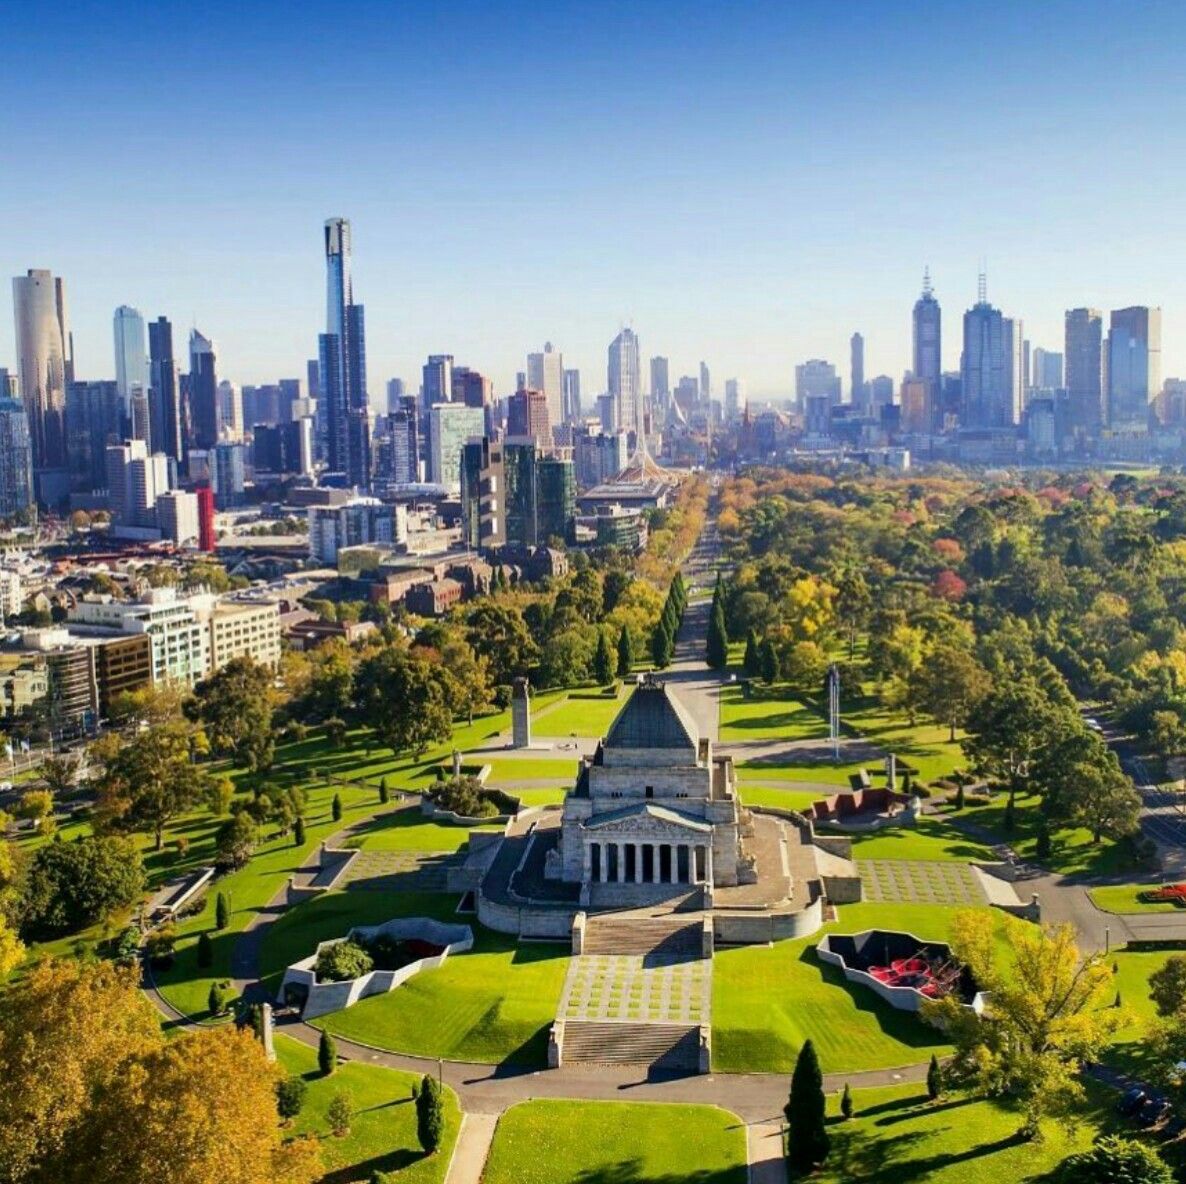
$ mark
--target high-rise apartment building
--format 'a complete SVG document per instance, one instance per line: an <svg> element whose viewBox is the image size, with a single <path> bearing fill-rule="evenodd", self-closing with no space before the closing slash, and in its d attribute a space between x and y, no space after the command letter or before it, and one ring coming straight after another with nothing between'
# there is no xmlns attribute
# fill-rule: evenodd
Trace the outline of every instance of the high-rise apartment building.
<svg viewBox="0 0 1186 1184"><path fill-rule="evenodd" d="M320 391L325 402L324 415L327 461L330 471L342 474L351 485L368 490L371 477L370 424L365 362L365 318L363 306L354 303L351 276L352 235L349 220L333 217L325 222L324 239L327 274L327 332L319 337Z"/></svg>
<svg viewBox="0 0 1186 1184"><path fill-rule="evenodd" d="M244 421L241 389L235 384L222 379L217 385L217 408L218 436L220 440L239 441L243 438Z"/></svg>
<svg viewBox="0 0 1186 1184"><path fill-rule="evenodd" d="M862 333L854 332L850 339L850 402L858 407L864 407L867 401L866 397L864 371L864 339Z"/></svg>
<svg viewBox="0 0 1186 1184"><path fill-rule="evenodd" d="M246 466L244 445L236 442L223 442L216 445L209 459L211 486L215 495L217 507L221 509L234 508L242 503L245 489Z"/></svg>
<svg viewBox="0 0 1186 1184"><path fill-rule="evenodd" d="M502 443L484 438L467 441L463 449L461 468L462 540L467 547L474 550L497 549L506 543L503 509L504 480L502 452Z"/></svg>
<svg viewBox="0 0 1186 1184"><path fill-rule="evenodd" d="M65 398L67 386L73 381L73 349L68 325L63 281L47 270L30 269L26 275L13 278L16 347L20 378L20 394L25 406L33 454L33 466L39 482L39 494L44 498L46 489L54 483L50 477L52 471L64 472L67 463L65 437Z"/></svg>
<svg viewBox="0 0 1186 1184"><path fill-rule="evenodd" d="M212 449L218 441L218 388L216 348L214 342L201 334L196 327L191 330L189 342L190 368L188 388L189 392L189 414L193 435L193 446L199 449Z"/></svg>
<svg viewBox="0 0 1186 1184"><path fill-rule="evenodd" d="M942 366L941 347L941 308L934 295L928 269L924 269L923 290L913 309L912 322L913 338L912 375L927 384L930 400L935 401L941 387Z"/></svg>
<svg viewBox="0 0 1186 1184"><path fill-rule="evenodd" d="M33 455L26 406L19 400L0 396L0 517L9 517L26 511L33 505Z"/></svg>
<svg viewBox="0 0 1186 1184"><path fill-rule="evenodd" d="M107 380L96 382L73 382L68 386L66 403L67 449L71 488L77 491L92 491L107 488L106 450L111 445L119 444L123 438L123 407L116 382Z"/></svg>
<svg viewBox="0 0 1186 1184"><path fill-rule="evenodd" d="M1069 310L1065 314L1065 381L1072 425L1091 431L1097 430L1103 422L1104 389L1103 382L1103 320L1101 310L1083 307Z"/></svg>
<svg viewBox="0 0 1186 1184"><path fill-rule="evenodd" d="M178 547L196 545L199 537L199 520L198 499L196 493L174 490L158 494L156 501L157 523L163 537Z"/></svg>
<svg viewBox="0 0 1186 1184"><path fill-rule="evenodd" d="M173 350L172 325L165 317L161 316L148 324L149 359L148 368L150 441L153 452L163 452L180 464L184 457L181 414L179 396L178 372Z"/></svg>
<svg viewBox="0 0 1186 1184"><path fill-rule="evenodd" d="M1063 388L1063 354L1037 347L1032 350L1031 361L1031 385L1033 389L1047 391Z"/></svg>
<svg viewBox="0 0 1186 1184"><path fill-rule="evenodd" d="M531 437L540 451L549 451L553 445L548 402L543 392L531 389L521 389L513 394L508 401L507 432L508 437Z"/></svg>
<svg viewBox="0 0 1186 1184"><path fill-rule="evenodd" d="M746 388L743 380L736 378L726 379L725 388L725 423L733 423L739 418L747 402Z"/></svg>
<svg viewBox="0 0 1186 1184"><path fill-rule="evenodd" d="M482 437L485 433L485 417L482 409L455 403L435 404L430 410L430 433L429 480L444 487L449 492L455 494L460 491L460 466L462 449L469 439Z"/></svg>
<svg viewBox="0 0 1186 1184"><path fill-rule="evenodd" d="M550 544L556 539L568 544L574 541L576 484L574 466L572 460L550 457L537 458L536 493L537 497L536 518L537 541L542 544Z"/></svg>
<svg viewBox="0 0 1186 1184"><path fill-rule="evenodd" d="M701 404L706 407L710 404L712 395L712 388L710 371L705 362L701 361L699 365L699 396Z"/></svg>
<svg viewBox="0 0 1186 1184"><path fill-rule="evenodd" d="M386 383L387 403L387 413L392 414L399 410L401 400L405 394L405 384L402 378L392 378Z"/></svg>
<svg viewBox="0 0 1186 1184"><path fill-rule="evenodd" d="M542 353L530 353L527 358L527 388L543 392L545 396L550 424L556 426L565 422L563 390L563 356L550 342L546 342Z"/></svg>
<svg viewBox="0 0 1186 1184"><path fill-rule="evenodd" d="M133 394L137 391L146 396L149 388L149 367L144 318L137 309L124 305L116 308L113 319L115 368L116 380L126 422L131 423Z"/></svg>
<svg viewBox="0 0 1186 1184"><path fill-rule="evenodd" d="M454 359L452 355L430 355L422 370L421 406L426 411L435 404L451 402L453 398L453 369Z"/></svg>
<svg viewBox="0 0 1186 1184"><path fill-rule="evenodd" d="M988 303L982 275L978 303L965 313L962 364L962 401L961 426L974 429L998 429L1012 427L1019 423L1022 403L1021 346L1020 326Z"/></svg>
<svg viewBox="0 0 1186 1184"><path fill-rule="evenodd" d="M578 369L564 369L563 374L563 413L565 422L574 423L582 417L582 407L580 373Z"/></svg>
<svg viewBox="0 0 1186 1184"><path fill-rule="evenodd" d="M616 336L608 348L607 388L614 401L615 415L615 424L629 431L638 429L640 442L642 438L641 428L644 422L638 337L631 328L626 327Z"/></svg>
<svg viewBox="0 0 1186 1184"><path fill-rule="evenodd" d="M451 401L460 403L467 407L484 409L491 405L493 398L493 380L468 367L455 366L452 371L452 390Z"/></svg>
<svg viewBox="0 0 1186 1184"><path fill-rule="evenodd" d="M1151 403L1161 390L1161 309L1137 306L1111 311L1108 341L1108 424L1113 430L1142 432L1148 430Z"/></svg>

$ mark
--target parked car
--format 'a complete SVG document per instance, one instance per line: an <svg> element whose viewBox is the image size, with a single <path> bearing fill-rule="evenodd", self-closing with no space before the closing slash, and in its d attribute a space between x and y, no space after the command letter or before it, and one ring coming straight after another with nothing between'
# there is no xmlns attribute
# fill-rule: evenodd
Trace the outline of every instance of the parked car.
<svg viewBox="0 0 1186 1184"><path fill-rule="evenodd" d="M1125 1116L1134 1114L1147 1099L1148 1095L1138 1086L1132 1086L1124 1091L1116 1105L1117 1112Z"/></svg>
<svg viewBox="0 0 1186 1184"><path fill-rule="evenodd" d="M1135 1116L1134 1120L1139 1126L1147 1128L1155 1126L1170 1114L1172 1108L1169 1102L1163 1099L1150 1098L1144 1102Z"/></svg>
<svg viewBox="0 0 1186 1184"><path fill-rule="evenodd" d="M1085 717L1084 722L1087 728L1092 731L1098 733L1103 733L1103 728L1100 722L1093 717Z"/></svg>

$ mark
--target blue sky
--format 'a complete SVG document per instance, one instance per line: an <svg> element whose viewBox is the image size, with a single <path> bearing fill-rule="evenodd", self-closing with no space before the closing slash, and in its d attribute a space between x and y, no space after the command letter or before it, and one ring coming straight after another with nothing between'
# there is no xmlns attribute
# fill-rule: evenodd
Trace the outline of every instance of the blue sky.
<svg viewBox="0 0 1186 1184"><path fill-rule="evenodd" d="M527 352L550 338L581 371L587 395L604 387L605 347L622 323L633 323L645 352L670 355L674 377L708 360L718 392L731 374L747 379L752 397L789 391L796 361L821 355L846 366L849 333L866 334L868 372L898 375L909 362L909 313L927 263L944 310L944 365L958 366L960 313L974 299L979 261L987 260L990 300L1024 321L1034 344L1060 349L1065 307L1161 304L1166 375L1186 372L1186 286L1180 214L1186 169L1186 87L1180 70L1186 5L1054 2L1031 4L363 4L105 4L5 5L0 258L8 276L45 266L66 277L80 376L112 376L111 311L122 302L174 320L179 337L194 321L220 344L220 372L241 383L301 374L325 315L320 223L335 214L354 222L356 298L366 305L371 396L394 374L416 382L425 354L448 351L508 389ZM12 363L11 308L0 314L0 365Z"/></svg>

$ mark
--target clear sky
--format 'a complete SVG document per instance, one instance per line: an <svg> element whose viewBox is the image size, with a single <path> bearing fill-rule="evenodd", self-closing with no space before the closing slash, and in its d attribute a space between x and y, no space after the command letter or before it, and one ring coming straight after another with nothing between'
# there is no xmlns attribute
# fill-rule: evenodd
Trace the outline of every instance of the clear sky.
<svg viewBox="0 0 1186 1184"><path fill-rule="evenodd" d="M122 302L173 320L178 347L193 322L218 341L220 374L243 383L303 374L325 317L321 222L333 214L353 220L355 298L366 305L371 398L393 374L417 384L424 355L443 351L491 375L505 394L528 352L550 338L581 371L586 398L605 387L605 347L623 322L635 326L645 354L668 354L674 378L707 360L718 395L728 375L747 379L752 397L789 392L795 362L822 355L848 369L848 336L857 328L867 336L867 373L899 374L909 363L909 313L927 263L944 313L944 366L958 366L960 314L975 297L977 268L986 259L990 301L1023 320L1033 344L1061 350L1064 308L1155 303L1164 307L1164 373L1186 373L1182 195L1186 188L1186 4L1150 2L938 3L497 3L136 3L7 4L4 9L0 258L8 276L44 266L66 277L80 377L113 376L111 313ZM0 365L13 363L11 299L0 321Z"/></svg>

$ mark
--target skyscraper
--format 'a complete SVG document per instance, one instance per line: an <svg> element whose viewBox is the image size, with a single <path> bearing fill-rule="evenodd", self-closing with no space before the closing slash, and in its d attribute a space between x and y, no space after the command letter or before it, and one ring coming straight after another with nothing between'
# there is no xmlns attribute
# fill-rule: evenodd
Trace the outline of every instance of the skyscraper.
<svg viewBox="0 0 1186 1184"><path fill-rule="evenodd" d="M508 401L507 436L516 438L531 437L541 452L551 451L552 445L552 436L548 403L543 392L530 389L520 389L513 394Z"/></svg>
<svg viewBox="0 0 1186 1184"><path fill-rule="evenodd" d="M841 382L834 365L822 359L812 359L795 367L796 399L801 409L806 410L806 400L810 397L817 396L826 397L831 406L839 405L841 396Z"/></svg>
<svg viewBox="0 0 1186 1184"><path fill-rule="evenodd" d="M144 319L137 309L125 305L116 308L113 319L115 369L116 381L126 421L131 422L133 393L137 390L146 396L149 388L148 360Z"/></svg>
<svg viewBox="0 0 1186 1184"><path fill-rule="evenodd" d="M473 408L485 408L490 405L493 399L493 381L479 372L468 367L454 367L452 373L452 401Z"/></svg>
<svg viewBox="0 0 1186 1184"><path fill-rule="evenodd" d="M1063 387L1063 354L1036 347L1031 354L1032 365L1031 386L1038 390L1055 390Z"/></svg>
<svg viewBox="0 0 1186 1184"><path fill-rule="evenodd" d="M640 448L646 446L641 429L644 423L638 338L631 328L622 329L610 344L608 351L608 392L613 398L616 415L616 425L629 430L638 429Z"/></svg>
<svg viewBox="0 0 1186 1184"><path fill-rule="evenodd" d="M546 342L542 353L532 353L527 356L527 388L543 392L547 401L549 421L553 425L559 425L565 422L563 399L563 361L561 352L555 350L551 342Z"/></svg>
<svg viewBox="0 0 1186 1184"><path fill-rule="evenodd" d="M1102 371L1103 343L1102 314L1098 309L1084 307L1068 310L1065 314L1065 380L1073 425L1091 431L1097 430L1103 421L1103 394Z"/></svg>
<svg viewBox="0 0 1186 1184"><path fill-rule="evenodd" d="M25 406L18 400L0 396L0 517L8 517L27 511L33 503L33 459L28 420Z"/></svg>
<svg viewBox="0 0 1186 1184"><path fill-rule="evenodd" d="M743 380L736 378L726 379L725 388L725 408L724 413L726 423L736 422L747 402L745 384Z"/></svg>
<svg viewBox="0 0 1186 1184"><path fill-rule="evenodd" d="M330 471L343 474L349 484L367 490L370 486L370 427L365 365L365 319L363 306L354 304L351 275L352 236L349 220L331 217L324 225L324 238L327 273L327 308L326 333L319 337L320 393L325 402L326 457Z"/></svg>
<svg viewBox="0 0 1186 1184"><path fill-rule="evenodd" d="M940 306L933 293L928 269L924 269L923 290L913 309L913 357L912 370L913 376L927 384L931 401L935 400L941 386L941 313Z"/></svg>
<svg viewBox="0 0 1186 1184"><path fill-rule="evenodd" d="M864 381L864 337L858 332L854 332L850 340L850 402L856 406L862 407L866 404Z"/></svg>
<svg viewBox="0 0 1186 1184"><path fill-rule="evenodd" d="M213 449L218 440L218 383L216 369L216 349L213 341L194 328L191 332L189 342L190 365L189 382L189 412L195 446L201 450Z"/></svg>
<svg viewBox="0 0 1186 1184"><path fill-rule="evenodd" d="M183 450L177 366L174 357L171 323L162 315L148 325L149 353L150 425L152 451L165 453L179 463L183 460Z"/></svg>
<svg viewBox="0 0 1186 1184"><path fill-rule="evenodd" d="M405 384L401 378L390 378L387 383L386 389L387 393L387 414L392 414L400 410L400 401L405 393Z"/></svg>
<svg viewBox="0 0 1186 1184"><path fill-rule="evenodd" d="M564 369L563 374L563 403L565 420L569 422L575 422L581 418L582 412L580 373L578 369Z"/></svg>
<svg viewBox="0 0 1186 1184"><path fill-rule="evenodd" d="M710 371L705 362L701 361L699 365L699 390L700 402L707 407L711 401L712 391Z"/></svg>
<svg viewBox="0 0 1186 1184"><path fill-rule="evenodd" d="M30 269L25 276L13 278L16 345L20 377L21 397L25 405L32 448L34 470L40 482L48 470L64 470L66 465L64 412L66 387L73 379L72 343L68 328L63 280L47 270Z"/></svg>
<svg viewBox="0 0 1186 1184"><path fill-rule="evenodd" d="M669 361L667 357L655 356L650 359L650 392L653 402L663 405L670 396L671 390L669 372Z"/></svg>
<svg viewBox="0 0 1186 1184"><path fill-rule="evenodd" d="M963 410L960 421L964 428L985 429L1014 427L1020 420L1021 402L1020 326L988 303L984 278L982 274L977 304L964 315L964 340L962 360L962 388Z"/></svg>
<svg viewBox="0 0 1186 1184"><path fill-rule="evenodd" d="M452 355L430 355L422 369L422 386L421 405L426 411L436 404L450 402L453 397L453 369L454 359Z"/></svg>
<svg viewBox="0 0 1186 1184"><path fill-rule="evenodd" d="M1147 431L1149 423L1150 403L1161 391L1161 309L1138 306L1111 311L1108 341L1108 425L1115 430Z"/></svg>
<svg viewBox="0 0 1186 1184"><path fill-rule="evenodd" d="M68 386L66 403L67 449L72 490L91 491L104 488L107 482L106 451L109 446L119 444L124 437L122 404L116 383L109 380L96 382L73 382Z"/></svg>

